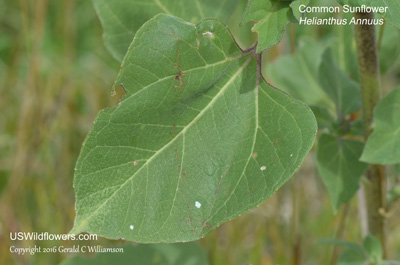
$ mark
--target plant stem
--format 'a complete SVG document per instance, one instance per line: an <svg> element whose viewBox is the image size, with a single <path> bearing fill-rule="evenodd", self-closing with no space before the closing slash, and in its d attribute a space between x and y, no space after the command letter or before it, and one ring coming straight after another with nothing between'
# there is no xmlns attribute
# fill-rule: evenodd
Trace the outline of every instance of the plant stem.
<svg viewBox="0 0 400 265"><path fill-rule="evenodd" d="M335 239L341 240L343 237L345 230L345 226L347 217L349 212L350 204L351 203L346 203L343 207L342 214L340 218L339 223L338 225ZM331 261L331 265L333 265L337 264L337 262L339 255L339 248L336 244L333 249Z"/></svg>
<svg viewBox="0 0 400 265"><path fill-rule="evenodd" d="M299 200L301 200L301 196L299 196L299 191L298 187L302 186L301 185L299 178L294 178L291 183L292 205L292 225L291 229L292 241L292 255L293 265L300 265L301 263L301 236L298 229L299 225L299 204L300 204Z"/></svg>
<svg viewBox="0 0 400 265"><path fill-rule="evenodd" d="M375 26L364 23L355 26L355 36L357 44L358 58L362 98L362 118L365 142L367 140L372 131L373 115L373 111L381 96L380 79L380 71L378 61L378 52L376 42ZM385 211L386 205L385 199L386 195L385 187L386 179L384 166L380 165L370 165L366 175L367 179L365 186L366 199L368 206L368 224L370 233L380 239L384 252L384 256L386 256L386 240L385 223L384 216L380 213ZM367 20L369 21L373 20L373 13L354 13L355 19Z"/></svg>

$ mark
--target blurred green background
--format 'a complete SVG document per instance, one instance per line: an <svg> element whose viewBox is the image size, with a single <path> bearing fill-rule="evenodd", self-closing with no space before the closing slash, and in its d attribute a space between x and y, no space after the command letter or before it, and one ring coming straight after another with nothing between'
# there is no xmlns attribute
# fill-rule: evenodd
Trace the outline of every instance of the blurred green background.
<svg viewBox="0 0 400 265"><path fill-rule="evenodd" d="M111 89L120 64L106 51L103 43L101 26L90 1L60 0L0 0L0 208L0 264L57 264L69 256L62 253L18 256L9 252L10 245L21 247L37 246L50 247L56 245L71 246L77 242L33 241L10 242L10 232L46 232L59 234L66 233L73 227L74 214L73 170L81 145L99 110L116 105L123 92L118 90L115 96L111 96ZM359 201L355 198L334 216L327 193L316 171L313 150L301 168L288 183L263 205L213 231L200 242L206 251L211 264L259 264L266 265L331 264L337 252L332 246L318 243L318 239L337 237L360 243L362 236ZM268 51L265 57L266 67L281 56L289 56L294 52L293 43L298 46L302 43L296 35L304 35L324 45L334 40L336 32L330 27L303 27L291 25L287 27L288 33L282 43ZM397 84L400 74L398 61L399 39L393 37L395 33L388 31L385 36L388 48L383 47L384 86L387 92ZM388 215L389 247L389 258L400 260L400 208L397 204ZM241 30L232 25L234 33L242 39L242 46L250 46L248 27ZM85 242L85 244L111 246L122 242L102 239L95 242ZM230 23L236 25L247 1L243 0ZM399 172L390 169L391 185L398 179Z"/></svg>

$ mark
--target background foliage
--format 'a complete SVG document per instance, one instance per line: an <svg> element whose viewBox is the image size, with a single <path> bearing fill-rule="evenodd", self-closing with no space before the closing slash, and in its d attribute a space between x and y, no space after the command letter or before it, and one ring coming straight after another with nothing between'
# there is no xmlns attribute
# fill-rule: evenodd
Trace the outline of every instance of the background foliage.
<svg viewBox="0 0 400 265"><path fill-rule="evenodd" d="M74 195L72 187L73 170L81 145L98 111L107 106L115 106L123 92L117 89L115 97L110 97L110 90L120 64L104 49L101 27L90 1L74 1L26 0L14 1L2 0L0 4L0 148L0 264L56 264L68 256L61 253L18 256L9 254L9 232L24 231L67 233L73 225L74 211ZM289 183L280 190L264 204L239 218L223 225L199 241L206 251L210 264L329 264L334 247L319 243L319 239L340 236L344 239L355 242L361 242L363 237L357 208L358 200L354 198L334 216L328 195L314 164L316 152L311 152L309 157ZM296 84L302 84L299 91L307 91L309 82L317 88L318 64L324 51L308 56L306 50L312 43L318 47L330 45L340 68L357 81L357 69L353 61L352 29L347 27L319 27L290 25L282 42L268 51L264 58L264 75L272 84L278 84L279 74L298 77ZM381 61L385 94L395 88L400 76L398 55L400 49L398 32L386 26L381 45ZM389 255L391 259L400 259L400 234L399 219L400 211L396 201L388 221L389 239ZM238 8L228 22L243 48L251 46L250 25L244 25L240 31L238 25L246 3L242 0ZM70 246L77 242L46 242L36 242L43 247L58 245ZM122 242L102 239L88 244L114 245ZM400 172L394 167L390 169L390 183L394 184ZM330 102L322 91L313 101ZM16 246L23 247L33 246L34 242L18 242ZM278 86L287 91L292 90L291 83ZM336 229L347 219L345 230ZM284 60L294 67L284 67ZM281 71L275 68L282 64ZM294 51L291 42L296 44ZM274 68L277 75L271 74Z"/></svg>

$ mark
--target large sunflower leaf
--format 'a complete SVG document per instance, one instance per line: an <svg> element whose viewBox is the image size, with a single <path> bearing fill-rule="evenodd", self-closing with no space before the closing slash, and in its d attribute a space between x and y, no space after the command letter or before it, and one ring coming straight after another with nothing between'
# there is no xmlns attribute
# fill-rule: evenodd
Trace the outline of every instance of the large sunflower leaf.
<svg viewBox="0 0 400 265"><path fill-rule="evenodd" d="M133 1L119 0L93 0L94 5L104 29L104 39L106 46L114 57L121 62L137 30L148 20L157 14L164 13L180 17L192 23L196 23L200 20L207 17L214 17L226 22L231 15L235 8L238 0L226 0L222 1L208 0L195 0L191 1L179 0L137 0Z"/></svg>
<svg viewBox="0 0 400 265"><path fill-rule="evenodd" d="M232 219L261 204L292 176L303 160L313 144L316 131L316 123L313 114L305 104L266 84L263 80L257 81L257 66L254 54L240 50L227 29L222 23L212 19L203 20L196 26L170 15L158 15L139 30L130 47L117 80L126 89L126 95L117 107L102 111L98 116L83 146L77 163L74 181L76 196L76 218L72 234L84 231L111 238L121 238L141 242L171 242L196 240L224 222Z"/></svg>

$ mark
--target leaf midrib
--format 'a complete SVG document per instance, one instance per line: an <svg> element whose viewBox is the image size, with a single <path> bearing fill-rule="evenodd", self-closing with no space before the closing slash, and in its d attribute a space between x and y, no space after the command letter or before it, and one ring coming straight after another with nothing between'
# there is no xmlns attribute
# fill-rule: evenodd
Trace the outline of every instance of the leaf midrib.
<svg viewBox="0 0 400 265"><path fill-rule="evenodd" d="M170 141L159 150L155 153L131 176L127 180L121 184L121 186L112 193L96 210L91 213L88 217L81 221L77 228L74 227L70 233L76 233L78 229L80 233L81 230L93 216L109 202L114 196L116 194L144 168L156 157L172 144L194 124L195 124L214 103L236 79L240 74L254 58L251 55L220 90L214 97L194 119L181 131Z"/></svg>

